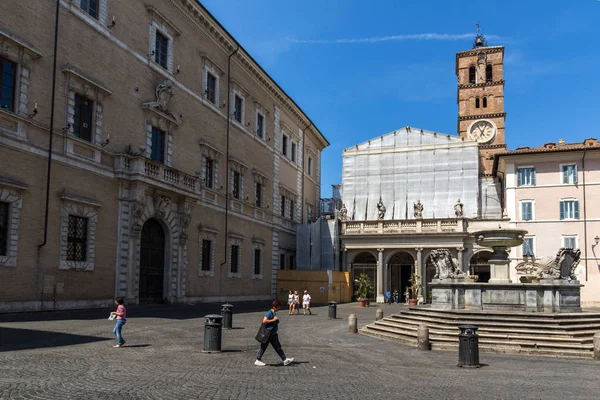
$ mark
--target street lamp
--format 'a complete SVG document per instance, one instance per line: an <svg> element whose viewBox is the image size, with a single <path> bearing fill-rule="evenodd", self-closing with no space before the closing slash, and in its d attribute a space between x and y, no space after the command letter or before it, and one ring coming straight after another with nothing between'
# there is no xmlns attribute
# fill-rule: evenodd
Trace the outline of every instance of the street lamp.
<svg viewBox="0 0 600 400"><path fill-rule="evenodd" d="M598 245L600 241L600 238L597 234L594 239L595 243L596 244L592 245L592 249Z"/></svg>

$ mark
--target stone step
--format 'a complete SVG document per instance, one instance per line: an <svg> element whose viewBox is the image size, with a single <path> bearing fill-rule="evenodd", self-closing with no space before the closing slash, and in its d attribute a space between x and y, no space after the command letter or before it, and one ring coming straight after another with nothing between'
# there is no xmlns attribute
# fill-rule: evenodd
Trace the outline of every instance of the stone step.
<svg viewBox="0 0 600 400"><path fill-rule="evenodd" d="M565 338L581 336L588 336L592 337L595 333L600 331L600 325L594 328L597 329L581 330L556 330L536 329L523 329L507 327L492 327L481 324L480 323L478 332L500 333L525 334L550 335L557 337L565 337ZM429 328L450 330L453 332L458 332L458 324L446 324L443 322L429 322L417 321L412 319L396 318L392 318L386 317L379 321L384 321L391 324L395 324L399 327L413 327L414 329L424 322Z"/></svg>
<svg viewBox="0 0 600 400"><path fill-rule="evenodd" d="M581 358L586 359L592 358L592 351L588 350L572 349L538 348L521 347L517 348L513 346L503 346L495 344L488 345L484 343L479 346L480 353L516 354L533 356L556 357ZM417 347L417 342L416 338L409 337L405 337L392 333L381 331L370 330L365 327L358 331L362 334L393 341L398 342L410 347ZM458 352L458 341L450 342L439 341L435 342L431 342L431 349L438 351L453 351Z"/></svg>
<svg viewBox="0 0 600 400"><path fill-rule="evenodd" d="M571 320L579 321L592 319L596 322L600 321L600 313L594 312L568 313L556 313L552 314L544 313L522 312L508 312L488 311L462 310L459 312L448 310L443 310L433 309L429 307L411 307L407 310L400 313L418 313L453 318L464 318L473 316L475 318L483 317L484 318L507 319L512 321L519 320L530 321L534 320L548 322L561 322Z"/></svg>
<svg viewBox="0 0 600 400"><path fill-rule="evenodd" d="M479 341L480 346L497 346L525 348L549 348L573 350L581 350L590 352L590 357L593 351L593 345L580 343L567 343L563 342L559 343L548 341L538 338L534 338L527 340L523 338L505 338L489 337L480 336ZM412 339L416 342L417 332L413 331L400 330L376 324L372 324L365 327L368 330L372 330L384 332L388 334L401 336L405 340ZM443 342L450 343L458 343L458 336L452 336L430 331L430 342L435 343Z"/></svg>
<svg viewBox="0 0 600 400"><path fill-rule="evenodd" d="M538 320L525 322L518 322L514 321L479 318L475 319L465 317L445 318L422 315L414 313L408 313L404 312L399 314L393 314L387 318L410 319L418 321L449 324L450 323L457 325L469 324L479 326L517 327L524 328L551 329L562 328L573 329L596 329L600 330L600 320L596 323L590 323L590 321L577 321L569 324L561 323L560 324L555 321L549 321L547 322Z"/></svg>

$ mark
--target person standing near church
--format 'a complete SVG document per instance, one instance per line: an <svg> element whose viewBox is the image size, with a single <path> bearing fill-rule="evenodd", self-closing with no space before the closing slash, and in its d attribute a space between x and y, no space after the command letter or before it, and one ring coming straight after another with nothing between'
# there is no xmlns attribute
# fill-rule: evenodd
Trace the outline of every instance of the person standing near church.
<svg viewBox="0 0 600 400"><path fill-rule="evenodd" d="M304 290L303 299L303 303L302 301L303 307L303 315L306 315L306 311L308 311L310 316L312 313L310 309L311 296L309 295L307 290Z"/></svg>

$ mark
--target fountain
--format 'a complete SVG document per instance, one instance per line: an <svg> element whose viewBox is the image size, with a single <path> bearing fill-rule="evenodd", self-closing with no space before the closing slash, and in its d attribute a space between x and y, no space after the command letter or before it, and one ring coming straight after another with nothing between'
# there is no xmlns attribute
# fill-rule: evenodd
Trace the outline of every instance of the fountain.
<svg viewBox="0 0 600 400"><path fill-rule="evenodd" d="M436 266L436 274L430 285L432 293L432 308L447 310L485 310L542 312L549 313L580 312L580 289L582 285L575 279L574 272L579 260L580 254L579 250L561 248L554 259L543 262L529 261L521 263L516 267L519 272L528 271L531 275L523 282L515 283L511 282L507 249L521 245L527 231L514 229L481 230L473 234L478 245L492 249L493 253L490 260L490 279L488 283L475 282L467 278L462 270L454 262L448 249L440 249L432 251L432 259Z"/></svg>

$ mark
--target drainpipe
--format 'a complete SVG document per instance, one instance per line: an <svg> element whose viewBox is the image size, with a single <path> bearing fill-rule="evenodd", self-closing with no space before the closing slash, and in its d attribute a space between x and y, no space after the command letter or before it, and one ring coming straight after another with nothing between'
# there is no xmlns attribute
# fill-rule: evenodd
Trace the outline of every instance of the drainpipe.
<svg viewBox="0 0 600 400"><path fill-rule="evenodd" d="M583 205L584 239L584 255L586 260L585 265L585 275L586 283L588 280L588 264L587 231L587 224L586 201L586 190L585 169L585 165L586 149L585 147L582 159L582 167L583 189Z"/></svg>
<svg viewBox="0 0 600 400"><path fill-rule="evenodd" d="M224 260L221 264L221 267L227 263L228 237L228 221L229 199L229 177L230 173L229 169L230 131L230 113L231 105L230 86L231 78L230 80L231 68L231 58L238 52L239 48L238 46L228 57L227 87L227 117L226 140L226 185L225 190L226 196L225 225L224 256ZM220 274L220 280L222 274Z"/></svg>
<svg viewBox="0 0 600 400"><path fill-rule="evenodd" d="M48 223L49 211L49 196L50 190L51 168L54 124L55 98L56 80L57 58L58 32L58 28L60 5L60 0L56 0L55 30L54 35L54 51L53 70L51 98L51 109L49 133L48 158L47 167L46 197L45 202L44 231L43 242L38 248L38 253L41 248L45 246L47 242Z"/></svg>
<svg viewBox="0 0 600 400"><path fill-rule="evenodd" d="M306 156L305 151L306 147L305 132L308 129L312 126L312 122L308 122L310 123L302 130L302 138L303 142L302 155L303 159L302 162L302 166L301 173L302 171L301 192L301 219L303 218L305 198L304 200L305 175L304 173L305 171L305 164Z"/></svg>

